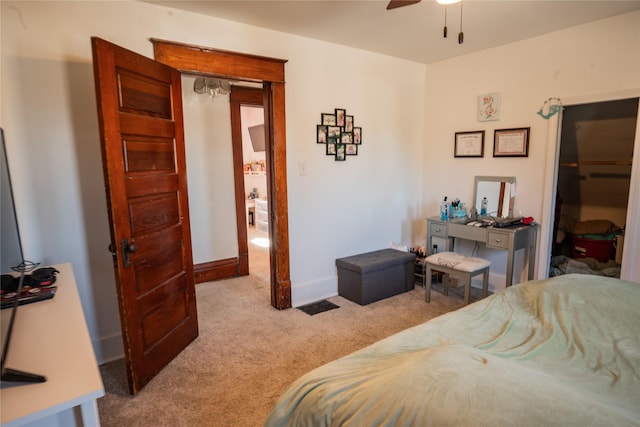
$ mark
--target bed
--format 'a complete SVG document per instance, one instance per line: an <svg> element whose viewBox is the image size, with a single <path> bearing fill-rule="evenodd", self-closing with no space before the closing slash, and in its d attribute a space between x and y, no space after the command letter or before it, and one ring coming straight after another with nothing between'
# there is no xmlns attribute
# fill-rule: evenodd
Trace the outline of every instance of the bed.
<svg viewBox="0 0 640 427"><path fill-rule="evenodd" d="M349 355L317 368L296 380L277 402L264 426L486 426L507 425L530 426L640 426L640 284L599 276L568 274L548 279L522 283L475 303L396 334Z"/></svg>

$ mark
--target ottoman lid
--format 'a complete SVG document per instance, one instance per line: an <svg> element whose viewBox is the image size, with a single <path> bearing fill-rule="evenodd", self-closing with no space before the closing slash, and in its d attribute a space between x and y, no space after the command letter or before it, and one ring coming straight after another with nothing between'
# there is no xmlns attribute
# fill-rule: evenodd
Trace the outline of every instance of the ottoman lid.
<svg viewBox="0 0 640 427"><path fill-rule="evenodd" d="M416 257L415 254L389 248L343 258L336 259L336 263L337 267L344 268L349 270L363 273L386 268L392 266L409 262L414 262Z"/></svg>

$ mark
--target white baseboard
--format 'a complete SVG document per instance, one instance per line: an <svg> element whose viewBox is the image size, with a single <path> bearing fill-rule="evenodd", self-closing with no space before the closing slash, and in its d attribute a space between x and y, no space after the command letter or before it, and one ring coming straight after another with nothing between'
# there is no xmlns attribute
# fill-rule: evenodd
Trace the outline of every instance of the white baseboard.
<svg viewBox="0 0 640 427"><path fill-rule="evenodd" d="M338 295L337 288L337 277L334 276L299 284L292 285L292 306L295 307L311 303Z"/></svg>
<svg viewBox="0 0 640 427"><path fill-rule="evenodd" d="M103 337L96 341L93 341L94 352L95 352L98 365L101 365L124 357L124 352L122 338L122 334L118 333L107 337Z"/></svg>

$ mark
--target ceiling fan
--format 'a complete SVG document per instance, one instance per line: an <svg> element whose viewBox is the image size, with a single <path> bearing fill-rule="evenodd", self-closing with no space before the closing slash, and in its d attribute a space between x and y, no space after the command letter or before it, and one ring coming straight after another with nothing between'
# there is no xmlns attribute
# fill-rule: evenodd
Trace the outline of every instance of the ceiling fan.
<svg viewBox="0 0 640 427"><path fill-rule="evenodd" d="M388 4L386 8L388 10L389 10L410 5L415 4L420 2L422 0L391 0Z"/></svg>
<svg viewBox="0 0 640 427"><path fill-rule="evenodd" d="M420 3L420 0L391 0L387 6L387 10L389 10L394 9L398 7L408 6L412 4Z"/></svg>
<svg viewBox="0 0 640 427"><path fill-rule="evenodd" d="M422 0L391 0L387 5L386 9L390 10L419 3ZM438 3L445 5L445 22L444 24L443 35L445 39L447 36L447 8L446 10L447 5L459 2L462 0L437 0ZM464 34L462 30L462 7L461 5L460 16L460 31L458 34L458 43L462 44L464 40Z"/></svg>

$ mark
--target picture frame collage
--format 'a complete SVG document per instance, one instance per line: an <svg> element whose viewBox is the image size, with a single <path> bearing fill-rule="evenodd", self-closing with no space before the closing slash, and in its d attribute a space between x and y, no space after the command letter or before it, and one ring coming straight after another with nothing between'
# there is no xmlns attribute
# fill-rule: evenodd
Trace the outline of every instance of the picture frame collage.
<svg viewBox="0 0 640 427"><path fill-rule="evenodd" d="M494 129L494 140L493 157L528 157L530 131L530 127L522 127L524 128ZM484 146L485 130L461 132L455 132L454 149L454 157L484 157Z"/></svg>
<svg viewBox="0 0 640 427"><path fill-rule="evenodd" d="M362 142L362 128L354 126L354 115L348 115L346 109L340 108L336 108L333 113L321 113L321 120L316 129L316 140L317 144L325 144L325 155L334 157L335 161L345 161L348 156L353 156L358 154L358 149Z"/></svg>

